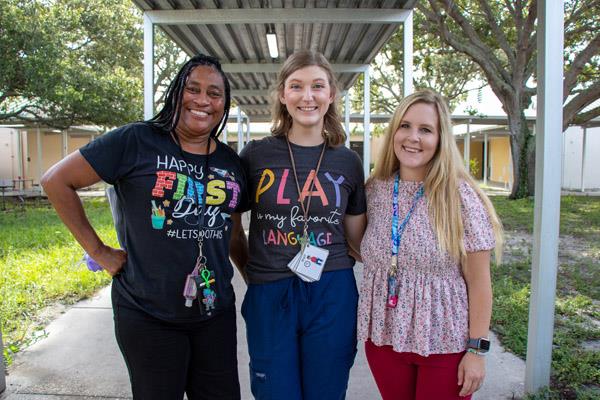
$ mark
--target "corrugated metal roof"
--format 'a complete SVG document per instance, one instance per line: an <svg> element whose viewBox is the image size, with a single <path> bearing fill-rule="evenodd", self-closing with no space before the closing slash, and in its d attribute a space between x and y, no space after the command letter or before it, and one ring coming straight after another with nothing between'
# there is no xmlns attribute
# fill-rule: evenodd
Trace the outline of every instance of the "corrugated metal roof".
<svg viewBox="0 0 600 400"><path fill-rule="evenodd" d="M268 118L270 113L268 92L275 81L278 69L283 60L295 51L306 48L322 52L333 65L341 88L346 91L353 85L364 66L369 64L400 24L399 17L414 7L416 0L310 0L306 1L272 0L132 0L138 7L189 55L201 52L219 58L231 81L233 98L252 120ZM271 59L267 46L266 33L269 28L274 29L278 41L279 59Z"/></svg>

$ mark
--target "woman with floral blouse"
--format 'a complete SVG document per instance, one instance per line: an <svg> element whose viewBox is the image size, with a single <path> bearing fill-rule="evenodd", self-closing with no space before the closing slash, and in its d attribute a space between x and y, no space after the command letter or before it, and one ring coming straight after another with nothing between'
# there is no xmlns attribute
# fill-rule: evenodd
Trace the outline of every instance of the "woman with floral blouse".
<svg viewBox="0 0 600 400"><path fill-rule="evenodd" d="M488 333L491 315L492 299L490 272L490 250L495 248L499 256L502 238L502 228L491 203L465 169L452 133L449 109L442 97L431 90L423 90L404 98L394 113L386 134L386 143L377 161L374 172L367 185L368 225L361 246L364 269L358 315L358 337L364 341L368 361L383 399L468 399L482 384L485 374L484 356L489 349Z"/></svg>

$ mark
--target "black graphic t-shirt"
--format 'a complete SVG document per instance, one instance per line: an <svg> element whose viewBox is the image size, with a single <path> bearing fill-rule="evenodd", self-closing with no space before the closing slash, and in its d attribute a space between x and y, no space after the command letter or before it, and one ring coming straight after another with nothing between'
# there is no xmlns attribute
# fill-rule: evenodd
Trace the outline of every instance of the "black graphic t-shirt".
<svg viewBox="0 0 600 400"><path fill-rule="evenodd" d="M258 141L251 141L240 153L248 181L251 216L249 243L250 258L246 269L250 283L263 283L293 276L287 265L300 249L299 240L303 232L304 218L292 169L286 139L282 137L268 137ZM367 211L364 188L364 176L361 161L356 153L342 146L326 149L320 168L315 178L315 170L323 145L307 147L291 144L297 170L302 199L312 196L308 219L309 243L330 250L324 269L328 271L351 268L355 262L349 255L345 238L343 221L346 214L358 215ZM313 192L309 191L314 179Z"/></svg>
<svg viewBox="0 0 600 400"><path fill-rule="evenodd" d="M209 318L200 312L198 300L189 308L185 306L183 290L187 275L194 269L198 251L198 234L203 237L203 253L206 257L208 268L215 273L216 308L213 315L234 305L235 300L231 281L233 269L229 259L229 242L232 226L231 213L243 211L247 208L245 175L238 155L223 143L218 142L216 150L208 156L208 171L205 164L207 156L188 153L181 150L168 133L144 123L135 123L118 128L102 136L80 149L82 155L103 180L115 186L119 207L124 219L124 246L128 256L122 272L113 279L113 284L126 301L161 319L174 322L201 320ZM198 208L197 201L206 203ZM199 208L204 215L199 219Z"/></svg>

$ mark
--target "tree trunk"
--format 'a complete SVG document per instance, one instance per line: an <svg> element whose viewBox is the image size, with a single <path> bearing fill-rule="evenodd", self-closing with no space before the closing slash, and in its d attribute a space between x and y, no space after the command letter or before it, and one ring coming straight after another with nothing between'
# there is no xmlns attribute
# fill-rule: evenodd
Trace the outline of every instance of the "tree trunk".
<svg viewBox="0 0 600 400"><path fill-rule="evenodd" d="M512 110L508 114L509 127L511 135L511 153L513 164L513 186L509 199L517 199L526 197L533 193L533 184L531 181L530 171L534 142L533 137L528 127L523 111L519 109L517 110Z"/></svg>

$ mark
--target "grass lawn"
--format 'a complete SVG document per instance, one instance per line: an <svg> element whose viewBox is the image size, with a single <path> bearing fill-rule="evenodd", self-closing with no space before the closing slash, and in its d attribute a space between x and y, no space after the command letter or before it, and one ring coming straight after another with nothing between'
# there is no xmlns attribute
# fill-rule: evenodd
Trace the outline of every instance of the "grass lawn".
<svg viewBox="0 0 600 400"><path fill-rule="evenodd" d="M79 263L83 256L83 251L64 226L48 203L28 202L23 208L13 208L0 213L0 321L5 349L4 355L7 362L11 362L12 354L33 341L36 337L43 336L43 332L38 325L39 312L42 308L57 302L71 303L89 296L99 288L110 283L110 277L105 273L91 273L84 265ZM86 200L84 204L87 213L102 239L112 245L117 245L108 204L103 198Z"/></svg>
<svg viewBox="0 0 600 400"><path fill-rule="evenodd" d="M557 280L557 292L551 389L546 392L530 398L545 399L600 399L600 197L565 196L561 203L561 214L559 256L559 270ZM507 245L504 252L506 260L502 265L493 267L494 303L492 327L500 336L504 345L513 352L524 358L526 354L527 330L531 272L531 235L533 228L533 199L512 201L502 197L493 197L493 201L506 229Z"/></svg>

